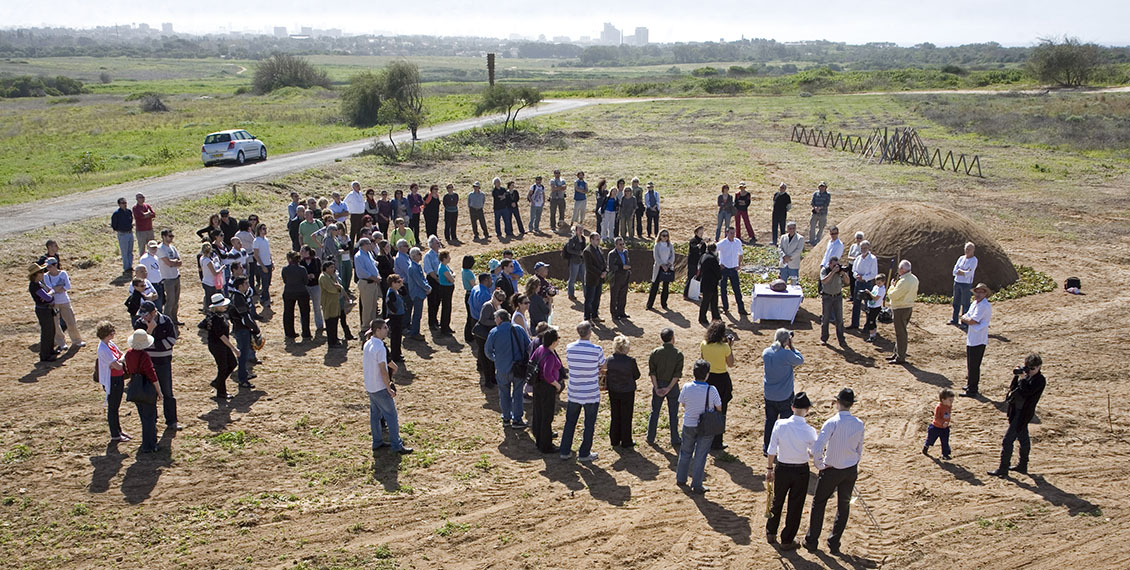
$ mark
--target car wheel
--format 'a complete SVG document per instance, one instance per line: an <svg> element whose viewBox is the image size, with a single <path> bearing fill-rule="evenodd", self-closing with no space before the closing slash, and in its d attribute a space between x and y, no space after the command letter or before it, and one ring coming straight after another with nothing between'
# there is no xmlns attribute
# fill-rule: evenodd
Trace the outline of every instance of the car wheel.
<svg viewBox="0 0 1130 570"><path fill-rule="evenodd" d="M245 164L245 156L244 154L241 150L237 155L236 160L237 164L241 165Z"/></svg>
<svg viewBox="0 0 1130 570"><path fill-rule="evenodd" d="M259 154L259 158L261 161L265 161L267 157L267 152L265 148L265 146L261 146Z"/></svg>

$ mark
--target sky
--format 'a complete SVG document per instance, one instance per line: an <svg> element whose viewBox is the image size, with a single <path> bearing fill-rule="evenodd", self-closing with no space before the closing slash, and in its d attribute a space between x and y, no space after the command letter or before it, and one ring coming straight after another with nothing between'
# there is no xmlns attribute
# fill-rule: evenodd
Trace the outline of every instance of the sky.
<svg viewBox="0 0 1130 570"><path fill-rule="evenodd" d="M408 3L385 0L335 0L324 2L285 0L209 3L161 0L4 0L0 5L0 27L58 26L84 28L105 25L146 23L155 28L170 21L177 32L262 31L281 25L296 34L301 26L342 29L346 34L375 33L481 36L507 38L512 32L531 37L544 36L597 37L605 21L631 35L637 27L648 27L651 42L736 40L742 37L775 39L779 41L824 40L852 43L891 42L906 46L927 42L942 46L994 41L1007 46L1031 46L1040 38L1066 35L1105 45L1130 46L1130 3L1126 0L1013 0L948 0L941 2L878 0L863 2L844 0L765 1L761 0L649 0L645 1L573 0L547 2L535 0L416 0Z"/></svg>

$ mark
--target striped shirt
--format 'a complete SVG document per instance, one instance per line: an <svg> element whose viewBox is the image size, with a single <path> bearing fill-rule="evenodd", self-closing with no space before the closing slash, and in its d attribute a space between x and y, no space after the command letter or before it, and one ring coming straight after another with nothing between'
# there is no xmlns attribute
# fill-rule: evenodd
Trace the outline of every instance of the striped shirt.
<svg viewBox="0 0 1130 570"><path fill-rule="evenodd" d="M814 464L817 470L822 470L826 467L845 469L856 465L860 462L864 438L864 425L862 421L851 415L850 411L839 412L824 423L813 447Z"/></svg>
<svg viewBox="0 0 1130 570"><path fill-rule="evenodd" d="M599 346L582 339L569 344L566 349L566 361L569 372L567 398L569 402L583 404L600 403L600 392L598 379L599 369L606 363L603 349Z"/></svg>

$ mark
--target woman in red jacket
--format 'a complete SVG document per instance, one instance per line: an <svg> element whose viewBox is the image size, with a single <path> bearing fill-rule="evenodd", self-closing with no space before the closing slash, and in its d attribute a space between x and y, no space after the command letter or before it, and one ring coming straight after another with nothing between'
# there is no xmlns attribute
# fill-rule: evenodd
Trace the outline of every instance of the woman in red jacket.
<svg viewBox="0 0 1130 570"><path fill-rule="evenodd" d="M129 349L125 355L125 369L128 378L135 374L141 374L149 381L153 383L157 394L157 401L160 401L161 395L155 370L150 355L144 350L153 345L154 338L141 329L133 331L128 340ZM147 403L135 402L142 427L142 441L139 452L144 453L155 452L159 450L156 431L157 413L156 403Z"/></svg>

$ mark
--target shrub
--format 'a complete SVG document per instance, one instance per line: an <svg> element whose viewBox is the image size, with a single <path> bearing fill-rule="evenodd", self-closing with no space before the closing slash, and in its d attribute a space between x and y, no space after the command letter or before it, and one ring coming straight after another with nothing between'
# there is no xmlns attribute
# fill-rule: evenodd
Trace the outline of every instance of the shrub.
<svg viewBox="0 0 1130 570"><path fill-rule="evenodd" d="M91 151L84 151L71 165L71 172L78 175L100 171L105 169L105 162L103 158L95 154Z"/></svg>
<svg viewBox="0 0 1130 570"><path fill-rule="evenodd" d="M254 91L259 94L264 94L283 87L293 87L306 88L318 86L329 89L330 83L328 76L325 71L317 69L305 59L294 55L277 53L257 65L253 80Z"/></svg>
<svg viewBox="0 0 1130 570"><path fill-rule="evenodd" d="M385 75L366 71L351 77L349 85L342 94L342 113L350 124L360 127L370 127L377 124L381 105L385 90Z"/></svg>
<svg viewBox="0 0 1130 570"><path fill-rule="evenodd" d="M251 88L247 86L240 86L234 91L234 95L241 95L246 94L251 92Z"/></svg>
<svg viewBox="0 0 1130 570"><path fill-rule="evenodd" d="M141 162L142 165L151 165L167 163L172 161L177 157L176 152L171 149L166 145L162 145L153 155L146 156Z"/></svg>
<svg viewBox="0 0 1130 570"><path fill-rule="evenodd" d="M697 68L691 71L691 74L696 77L707 77L719 75L719 70L715 68L710 66L705 67Z"/></svg>
<svg viewBox="0 0 1130 570"><path fill-rule="evenodd" d="M141 98L140 109L144 112L168 112L168 108L161 99L161 95L154 93L149 93Z"/></svg>
<svg viewBox="0 0 1130 570"><path fill-rule="evenodd" d="M100 83L104 84L108 84L112 82L112 76L106 71L100 72L99 79Z"/></svg>

